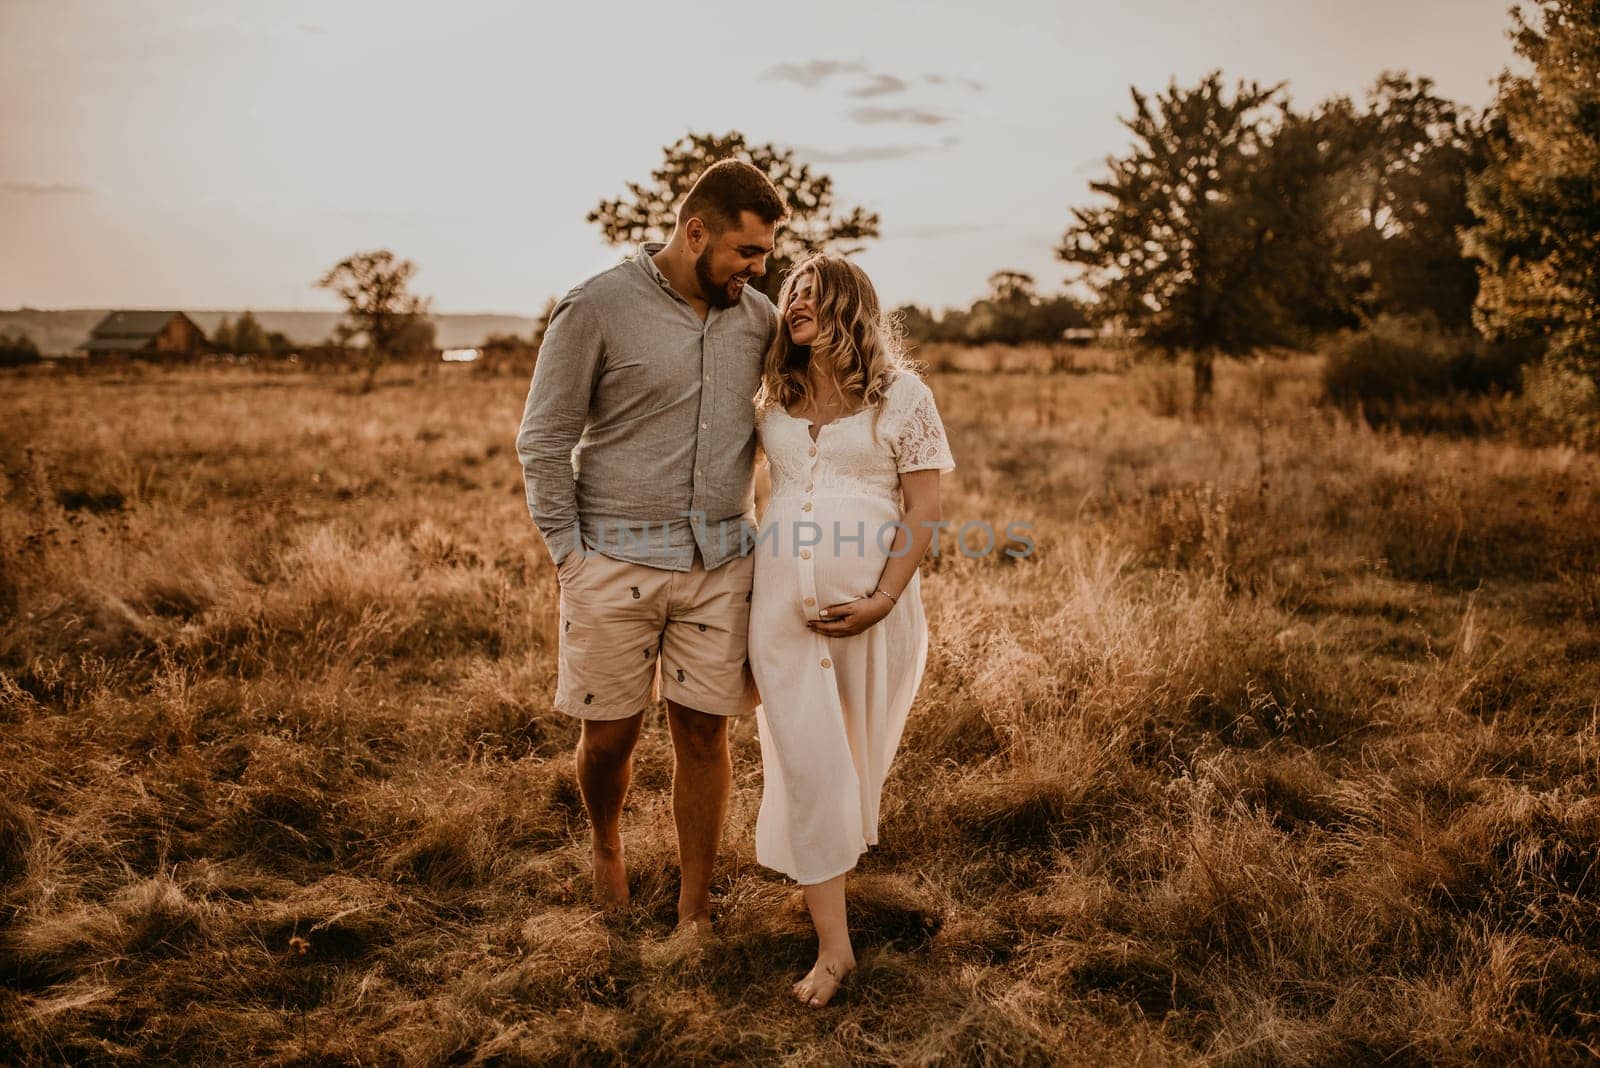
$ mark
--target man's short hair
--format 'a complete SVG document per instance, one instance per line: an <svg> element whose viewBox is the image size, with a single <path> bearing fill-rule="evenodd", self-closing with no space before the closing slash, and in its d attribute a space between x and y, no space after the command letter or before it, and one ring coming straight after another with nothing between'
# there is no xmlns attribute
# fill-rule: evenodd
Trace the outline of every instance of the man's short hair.
<svg viewBox="0 0 1600 1068"><path fill-rule="evenodd" d="M716 234L737 227L742 212L750 211L769 224L779 223L788 217L788 209L781 196L766 175L750 163L731 159L717 162L705 170L696 181L678 212L679 223L697 216Z"/></svg>

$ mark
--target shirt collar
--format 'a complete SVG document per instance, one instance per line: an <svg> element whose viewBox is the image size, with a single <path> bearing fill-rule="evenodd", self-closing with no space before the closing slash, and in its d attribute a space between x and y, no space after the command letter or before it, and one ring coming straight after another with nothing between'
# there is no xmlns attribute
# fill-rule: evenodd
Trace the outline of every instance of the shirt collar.
<svg viewBox="0 0 1600 1068"><path fill-rule="evenodd" d="M636 260L653 280L665 289L671 290L670 284L653 261L653 255L666 247L664 242L646 242L641 245Z"/></svg>
<svg viewBox="0 0 1600 1068"><path fill-rule="evenodd" d="M666 246L661 242L644 242L640 247L636 260L669 298L686 306L690 306L688 301L675 289L654 262L652 256ZM729 310L712 305L704 322L708 324Z"/></svg>

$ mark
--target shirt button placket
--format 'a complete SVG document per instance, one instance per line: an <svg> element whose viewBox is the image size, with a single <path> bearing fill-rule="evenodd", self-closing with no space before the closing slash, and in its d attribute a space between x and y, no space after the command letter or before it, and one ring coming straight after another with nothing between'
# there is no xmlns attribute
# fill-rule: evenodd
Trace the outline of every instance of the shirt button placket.
<svg viewBox="0 0 1600 1068"><path fill-rule="evenodd" d="M710 449L709 434L709 422L712 417L712 392L702 386L699 408L698 426L700 431L697 435L691 494L691 539L700 549L702 557L706 557L706 546L699 545L702 529L709 531L709 520L703 520L705 487L703 483L706 458ZM703 375L706 382L710 381L711 342L707 335L709 320L702 324L700 345Z"/></svg>
<svg viewBox="0 0 1600 1068"><path fill-rule="evenodd" d="M798 552L798 564L805 616L811 620L819 620L824 618L820 613L813 554L810 548L801 548ZM805 487L806 495L801 505L801 512L808 514L813 510L812 492L815 484L815 471L818 461L818 449L814 443L807 452L811 460L811 469L808 473ZM796 523L796 535L802 529L810 533L812 528ZM825 643L827 639L822 635L817 635L818 641Z"/></svg>

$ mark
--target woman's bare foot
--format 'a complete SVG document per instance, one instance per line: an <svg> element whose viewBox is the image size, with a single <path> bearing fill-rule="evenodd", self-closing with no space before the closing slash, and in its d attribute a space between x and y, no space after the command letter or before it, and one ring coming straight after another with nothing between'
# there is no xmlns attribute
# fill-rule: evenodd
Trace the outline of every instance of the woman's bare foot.
<svg viewBox="0 0 1600 1068"><path fill-rule="evenodd" d="M794 984L793 990L797 999L811 1007L821 1007L827 1005L849 974L855 969L856 963L854 957L834 958L820 956L812 970Z"/></svg>
<svg viewBox="0 0 1600 1068"><path fill-rule="evenodd" d="M592 848L592 858L595 902L605 910L616 910L625 907L630 899L622 845L609 846L593 843Z"/></svg>

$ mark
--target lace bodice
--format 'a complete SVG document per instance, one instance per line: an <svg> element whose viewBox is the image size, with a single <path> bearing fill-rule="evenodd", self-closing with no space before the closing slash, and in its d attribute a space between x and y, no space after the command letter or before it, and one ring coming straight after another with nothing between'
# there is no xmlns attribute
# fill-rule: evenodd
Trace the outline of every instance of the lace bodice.
<svg viewBox="0 0 1600 1068"><path fill-rule="evenodd" d="M874 429L874 409L864 409L822 425L815 443L811 440L808 422L772 405L757 414L757 429L770 466L773 500L804 496L870 496L900 502L899 475L905 472L933 469L948 473L955 466L931 389L914 374L898 371L890 384Z"/></svg>

